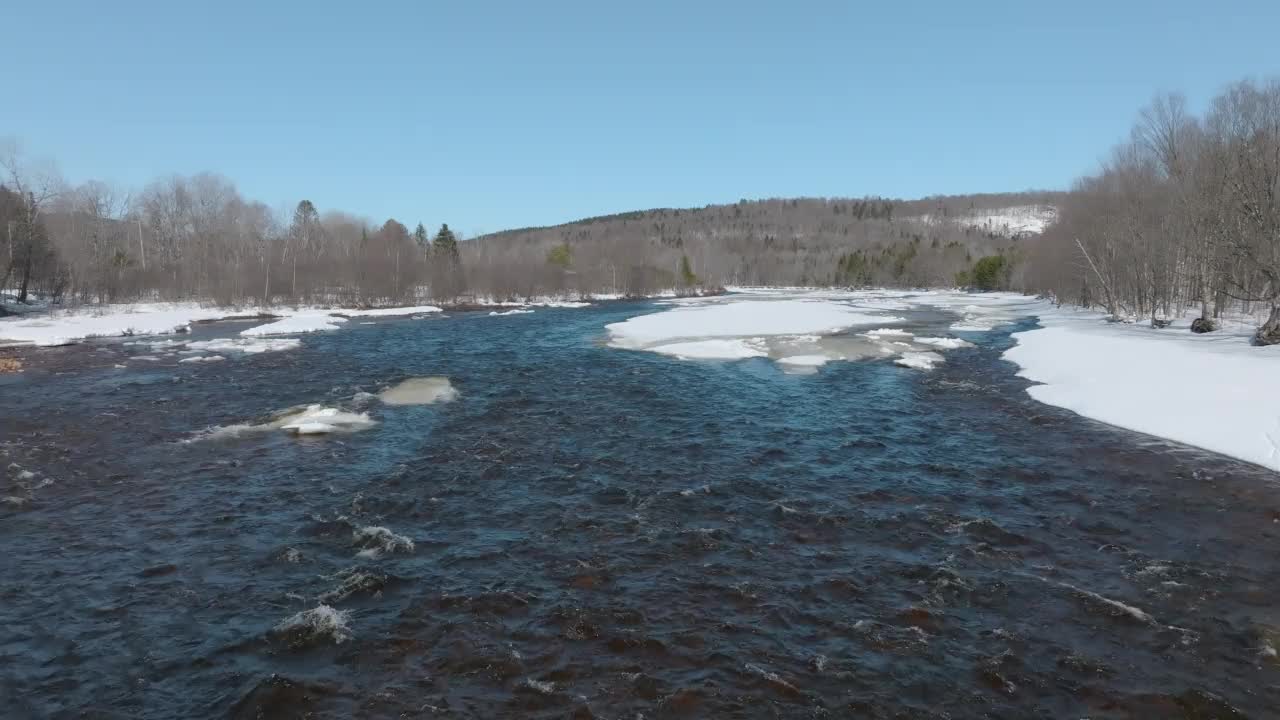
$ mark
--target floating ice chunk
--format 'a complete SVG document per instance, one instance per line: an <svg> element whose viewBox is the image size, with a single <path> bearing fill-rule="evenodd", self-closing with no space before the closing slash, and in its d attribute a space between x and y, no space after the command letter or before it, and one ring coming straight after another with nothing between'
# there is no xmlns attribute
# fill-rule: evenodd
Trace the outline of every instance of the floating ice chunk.
<svg viewBox="0 0 1280 720"><path fill-rule="evenodd" d="M931 370L938 364L944 362L944 358L939 354L931 352L907 352L893 362L898 365L910 368L924 370Z"/></svg>
<svg viewBox="0 0 1280 720"><path fill-rule="evenodd" d="M255 337L243 337L241 338L225 338L187 343L187 347L192 350L215 352L226 352L231 351L249 354L283 351L295 349L301 346L301 340L294 338Z"/></svg>
<svg viewBox="0 0 1280 720"><path fill-rule="evenodd" d="M829 358L823 355L797 355L779 358L777 362L781 364L786 365L809 367L819 367L827 364Z"/></svg>
<svg viewBox="0 0 1280 720"><path fill-rule="evenodd" d="M528 309L517 308L511 310L499 312L500 311L492 311L488 314L491 316L505 316L521 314L530 314L534 312L534 310Z"/></svg>
<svg viewBox="0 0 1280 720"><path fill-rule="evenodd" d="M709 359L732 360L767 356L767 352L757 342L741 339L715 339L707 340L666 344L648 348L651 352L674 356L680 359Z"/></svg>
<svg viewBox="0 0 1280 720"><path fill-rule="evenodd" d="M177 362L182 363L211 362L225 361L225 357L218 355L211 355L209 356L194 356L181 359Z"/></svg>
<svg viewBox="0 0 1280 720"><path fill-rule="evenodd" d="M868 331L860 334L872 338L901 337L911 338L913 334L903 329L887 328L880 328Z"/></svg>
<svg viewBox="0 0 1280 720"><path fill-rule="evenodd" d="M339 644L351 638L352 634L349 625L349 612L338 610L326 604L321 604L316 607L296 614L284 620L275 627L275 631L289 637L292 644L299 645L308 644L327 639Z"/></svg>
<svg viewBox="0 0 1280 720"><path fill-rule="evenodd" d="M379 393L378 398L386 405L423 405L441 402L449 402L457 398L458 394L447 377L434 376L432 377L410 378Z"/></svg>
<svg viewBox="0 0 1280 720"><path fill-rule="evenodd" d="M242 336L251 337L292 334L336 330L340 324L347 322L347 319L327 314L301 314L283 318L274 322L249 328L241 332Z"/></svg>
<svg viewBox="0 0 1280 720"><path fill-rule="evenodd" d="M955 349L972 346L972 343L966 341L958 338L934 337L915 337L913 342L936 347L943 349Z"/></svg>
<svg viewBox="0 0 1280 720"><path fill-rule="evenodd" d="M821 300L735 300L677 307L657 313L635 317L606 327L611 337L610 345L621 348L653 350L680 341L722 338L787 335L830 334L858 325L877 325L901 321L897 318L863 312L842 304Z"/></svg>
<svg viewBox="0 0 1280 720"><path fill-rule="evenodd" d="M994 329L996 324L992 322L982 320L973 316L967 316L964 320L953 323L950 327L951 331L966 332L988 332Z"/></svg>
<svg viewBox="0 0 1280 720"><path fill-rule="evenodd" d="M330 314L348 317L391 317L417 315L443 312L441 308L436 306L413 306L409 307L399 307L368 309L342 309L332 310Z"/></svg>
<svg viewBox="0 0 1280 720"><path fill-rule="evenodd" d="M393 553L398 551L413 552L415 547L414 541L406 536L396 534L386 527L378 526L367 526L353 530L353 543L365 549L359 551L358 556L368 558L377 558L383 553Z"/></svg>
<svg viewBox="0 0 1280 720"><path fill-rule="evenodd" d="M301 435L316 434L324 434L341 431L355 431L365 429L376 424L366 413L349 413L336 408L309 405L302 411L280 417L267 425Z"/></svg>

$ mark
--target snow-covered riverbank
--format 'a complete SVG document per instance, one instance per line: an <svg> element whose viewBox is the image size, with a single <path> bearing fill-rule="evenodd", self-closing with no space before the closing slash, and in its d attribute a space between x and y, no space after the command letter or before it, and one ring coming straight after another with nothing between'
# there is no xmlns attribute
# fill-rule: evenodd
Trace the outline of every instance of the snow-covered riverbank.
<svg viewBox="0 0 1280 720"><path fill-rule="evenodd" d="M706 300L672 301L673 309L609 326L612 346L670 355L689 360L728 360L771 357L786 372L813 372L829 362L888 358L910 370L927 371L945 362L945 352L964 347L975 336L1023 318L1038 317L1041 327L1013 335L1017 344L1001 356L1019 366L1018 375L1038 383L1027 390L1034 399L1113 425L1207 449L1280 471L1280 378L1280 347L1252 347L1248 340L1256 323L1244 318L1223 323L1223 330L1203 335L1189 333L1189 316L1160 331L1143 324L1109 323L1102 313L1061 308L1047 301L1011 293L974 294L951 291L845 291L792 288L734 288L728 296ZM947 329L958 337L919 337L893 326L900 320L893 312L927 308L948 311L958 316ZM856 325L891 325L858 333Z"/></svg>

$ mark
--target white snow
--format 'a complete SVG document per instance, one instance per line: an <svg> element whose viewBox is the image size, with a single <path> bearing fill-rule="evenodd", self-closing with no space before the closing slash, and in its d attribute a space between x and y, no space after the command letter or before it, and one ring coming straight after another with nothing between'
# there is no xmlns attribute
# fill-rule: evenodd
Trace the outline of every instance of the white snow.
<svg viewBox="0 0 1280 720"><path fill-rule="evenodd" d="M820 367L826 364L831 359L823 355L798 355L779 358L776 362L785 365L804 367Z"/></svg>
<svg viewBox="0 0 1280 720"><path fill-rule="evenodd" d="M89 338L172 334L187 332L193 323L263 315L282 318L278 321L246 330L243 334L249 337L333 329L346 318L331 316L370 317L412 315L421 316L442 311L436 306L421 306L364 310L307 307L235 308L208 307L195 303L173 302L104 305L79 309L46 311L40 306L22 317L0 319L0 344L30 344L44 346L72 344Z"/></svg>
<svg viewBox="0 0 1280 720"><path fill-rule="evenodd" d="M521 314L532 314L535 310L517 308L506 311L492 311L488 314L491 316L505 316Z"/></svg>
<svg viewBox="0 0 1280 720"><path fill-rule="evenodd" d="M1280 411L1271 399L1280 397L1280 346L1262 348L1249 346L1246 332L1189 333L1184 320L1167 329L1105 322L1101 314L1046 308L1039 316L1043 328L1014 334L1018 345L1005 352L1003 357L1021 366L1019 375L1042 384L1027 389L1033 398L1110 424L1181 442L1280 470Z"/></svg>
<svg viewBox="0 0 1280 720"><path fill-rule="evenodd" d="M941 337L915 337L912 342L937 347L941 349L956 349L966 347L971 347L972 343L957 338Z"/></svg>
<svg viewBox="0 0 1280 720"><path fill-rule="evenodd" d="M291 350L301 346L301 340L294 338L252 337L250 338L224 338L205 341L198 341L186 343L186 347L192 350L214 352L226 352L230 351L253 354Z"/></svg>
<svg viewBox="0 0 1280 720"><path fill-rule="evenodd" d="M760 343L745 339L711 339L698 341L670 343L646 348L652 352L674 356L681 359L715 359L728 360L767 356L767 352L761 347Z"/></svg>
<svg viewBox="0 0 1280 720"><path fill-rule="evenodd" d="M268 425L301 435L324 434L336 432L361 430L376 424L366 413L349 413L338 409L316 405L309 405L302 411L277 418Z"/></svg>
<svg viewBox="0 0 1280 720"><path fill-rule="evenodd" d="M225 357L217 355L209 355L207 356L192 356L181 359L177 362L182 363L211 362L225 361Z"/></svg>
<svg viewBox="0 0 1280 720"><path fill-rule="evenodd" d="M330 314L348 317L393 317L437 313L442 312L442 308L435 306L413 306L409 307L399 307L368 309L331 309Z"/></svg>
<svg viewBox="0 0 1280 720"><path fill-rule="evenodd" d="M931 370L938 364L944 362L944 358L939 354L931 352L904 352L900 357L895 360L895 364L910 368L924 370Z"/></svg>
<svg viewBox="0 0 1280 720"><path fill-rule="evenodd" d="M0 319L0 342L27 343L42 346L69 345L87 338L138 335L162 335L187 332L193 322L243 315L246 311L234 309L204 307L194 303L149 303L133 305L111 305L84 311L61 311L16 319Z"/></svg>
<svg viewBox="0 0 1280 720"><path fill-rule="evenodd" d="M803 299L757 300L732 299L728 301L675 307L661 312L637 317L607 326L613 347L632 349L651 349L678 341L716 338L818 334L826 335L859 325L876 325L895 322L898 318L870 314L837 302Z"/></svg>
<svg viewBox="0 0 1280 720"><path fill-rule="evenodd" d="M347 412L339 409L314 404L290 408L276 413L269 421L259 424L242 423L212 427L197 433L185 442L195 442L203 440L218 440L238 438L245 435L281 430L298 435L312 435L365 430L378 424L368 414Z"/></svg>
<svg viewBox="0 0 1280 720"><path fill-rule="evenodd" d="M273 322L243 330L240 334L246 337L253 337L277 335L286 335L335 330L348 319L326 314L300 314L283 318Z"/></svg>
<svg viewBox="0 0 1280 720"><path fill-rule="evenodd" d="M1058 218L1058 209L1051 205L1025 205L994 209L973 210L959 215L944 216L928 215L905 219L917 219L922 222L932 224L952 222L958 225L1008 237L1021 237L1041 233Z"/></svg>

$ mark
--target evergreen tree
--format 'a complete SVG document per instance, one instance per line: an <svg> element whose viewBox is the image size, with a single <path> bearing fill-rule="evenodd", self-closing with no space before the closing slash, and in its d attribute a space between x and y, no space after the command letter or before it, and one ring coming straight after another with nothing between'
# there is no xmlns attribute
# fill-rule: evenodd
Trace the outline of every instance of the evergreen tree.
<svg viewBox="0 0 1280 720"><path fill-rule="evenodd" d="M460 261L456 238L453 232L449 229L447 224L442 224L432 243L432 251L435 256L448 262L456 264Z"/></svg>
<svg viewBox="0 0 1280 720"><path fill-rule="evenodd" d="M430 251L430 240L424 225L420 222L416 227L413 233L414 240L418 247L425 251Z"/></svg>

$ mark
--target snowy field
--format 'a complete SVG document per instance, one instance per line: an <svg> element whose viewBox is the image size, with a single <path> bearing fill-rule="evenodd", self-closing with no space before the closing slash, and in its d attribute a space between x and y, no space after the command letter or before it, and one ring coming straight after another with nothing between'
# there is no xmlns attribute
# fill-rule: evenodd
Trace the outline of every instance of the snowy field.
<svg viewBox="0 0 1280 720"><path fill-rule="evenodd" d="M908 369L927 372L946 362L946 354L968 346L974 337L1023 318L1038 317L1042 327L1013 335L1018 344L1002 356L1020 367L1018 375L1038 383L1027 390L1033 399L1117 426L1181 442L1280 470L1280 410L1272 400L1280 395L1280 346L1261 348L1248 344L1256 321L1242 318L1225 322L1222 330L1201 336L1189 332L1190 315L1159 331L1143 324L1109 323L1102 313L1059 308L1046 301L1010 293L972 294L949 291L900 292L737 288L724 297L669 301L667 310L607 326L611 347L652 352L688 360L770 358L785 372L812 373L831 362L886 358ZM922 336L902 328L901 312L917 308L955 313L946 335Z"/></svg>

